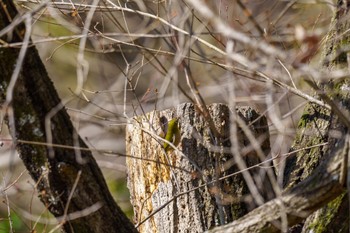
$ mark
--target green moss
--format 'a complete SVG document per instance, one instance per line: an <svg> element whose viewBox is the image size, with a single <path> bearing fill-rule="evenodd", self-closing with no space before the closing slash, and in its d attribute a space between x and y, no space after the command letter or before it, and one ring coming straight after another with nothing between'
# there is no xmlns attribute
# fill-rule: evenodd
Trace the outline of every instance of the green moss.
<svg viewBox="0 0 350 233"><path fill-rule="evenodd" d="M309 232L320 233L324 233L329 232L328 226L338 213L338 210L342 202L344 197L347 193L345 191L343 194L337 197L337 198L330 202L324 207L320 210L319 209L317 217L313 219L313 222L308 225L307 230Z"/></svg>
<svg viewBox="0 0 350 233"><path fill-rule="evenodd" d="M307 177L319 164L319 160L323 155L324 147L322 146L315 147L308 149L298 150L300 149L318 145L328 140L327 134L330 124L331 114L329 110L315 104L309 103L306 106L298 124L298 129L291 151L299 150L296 155L288 158L286 162L286 168L284 172L284 187L288 188L292 187L299 182Z"/></svg>
<svg viewBox="0 0 350 233"><path fill-rule="evenodd" d="M304 128L307 124L307 122L309 118L309 114L306 112L304 112L300 119L298 123L298 128Z"/></svg>

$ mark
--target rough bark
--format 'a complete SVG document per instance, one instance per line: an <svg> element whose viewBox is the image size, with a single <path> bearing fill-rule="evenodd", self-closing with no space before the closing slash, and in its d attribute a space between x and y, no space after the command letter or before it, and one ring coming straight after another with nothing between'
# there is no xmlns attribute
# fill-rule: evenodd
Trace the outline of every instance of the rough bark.
<svg viewBox="0 0 350 233"><path fill-rule="evenodd" d="M326 159L333 154L327 152L331 150L343 135L344 136L348 129L335 113L316 106L313 104L308 104L304 111L303 115L299 122L297 136L294 144L290 150L293 151L305 147L327 142L327 146L321 146L310 150L306 150L299 152L295 156L288 158L285 171L285 187L289 188L308 177L321 161ZM346 1L338 1L334 17L331 24L330 30L327 36L323 54L324 54L323 64L324 68L329 70L340 69L347 69L349 63L347 52L343 51L345 47L349 45L350 38L347 32L349 25L349 5L346 5ZM347 195L343 194L314 213L307 219L305 223L293 229L293 232L308 232L312 231L319 232L349 232L349 220L348 199ZM350 85L350 81L348 77L340 80L328 80L325 82L319 82L318 85L345 114L347 116L350 109L350 95L349 91Z"/></svg>
<svg viewBox="0 0 350 233"><path fill-rule="evenodd" d="M256 209L236 221L223 227L215 228L212 232L280 232L284 223L289 227L306 219L306 222L289 229L290 232L349 232L349 218L348 197L339 179L341 175L341 165L344 149L344 138L348 130L344 123L335 113L310 102L306 107L298 125L297 135L290 152L299 151L287 158L284 174L284 182L285 192L280 198L275 199ZM347 31L349 27L348 6L346 1L338 1L336 13L325 46L325 56L324 69L340 69L349 67L347 47L349 43L349 37ZM349 94L350 84L349 77L341 80L329 80L318 83L319 88L347 115L350 109ZM309 146L309 150L298 150Z"/></svg>
<svg viewBox="0 0 350 233"><path fill-rule="evenodd" d="M76 134L69 117L61 103L56 91L42 63L35 47L31 47L27 50L25 59L12 93L7 92L20 50L19 48L0 48L0 106L6 108L8 114L7 119L13 138L16 143L16 148L28 171L36 183L40 198L44 204L63 226L65 232L136 232L135 228L114 201L110 193L99 168L91 153L87 150L80 151L62 147L48 146L52 143L67 146L77 146L86 148L85 144ZM4 29L15 19L17 12L12 1L6 0L0 2L0 29ZM21 42L25 31L25 27L21 24L1 39L8 42ZM52 141L46 142L45 120L49 112L58 106L58 111L50 118L51 126ZM10 103L5 100L9 94L14 95ZM82 160L78 161L78 153Z"/></svg>
<svg viewBox="0 0 350 233"><path fill-rule="evenodd" d="M208 125L208 120L196 111L194 104L180 104L176 109L154 112L136 118L133 124L129 125L127 129L127 152L131 157L127 158L128 176L128 183L135 214L135 221L140 224L139 232L202 232L215 226L225 224L242 216L255 207L247 205L243 199L249 199L249 190L241 173L219 181L218 178L237 172L237 155L233 156L230 149L231 145L230 136L230 117L233 113L226 105L214 104L209 106L209 110L220 138L216 138L212 133ZM249 107L242 107L237 109L237 116L243 120L245 125L259 142L265 155L269 153L268 128L266 118ZM181 137L181 141L177 150L166 152L162 149L163 142L156 136L162 133L162 124L175 117L179 117ZM247 167L252 166L260 161L254 149L246 150L252 145L240 127L236 136ZM245 172L252 175L258 185L258 190L266 200L273 198L265 168L255 168ZM254 197L250 197L250 203L254 203Z"/></svg>
<svg viewBox="0 0 350 233"><path fill-rule="evenodd" d="M338 197L344 192L344 188L340 181L343 158L344 158L344 152L349 153L343 150L346 142L343 138L335 149L329 153L328 159L324 161L314 170L310 176L296 185L284 193L280 198L276 198L254 210L236 221L221 227L218 227L208 232L233 232L231 233L266 232L270 233L277 232L281 232L282 228L282 224L286 224L290 226L300 222L316 210ZM338 232L339 226L337 227L328 232ZM315 229L313 232L326 232ZM298 228L297 231L302 230Z"/></svg>

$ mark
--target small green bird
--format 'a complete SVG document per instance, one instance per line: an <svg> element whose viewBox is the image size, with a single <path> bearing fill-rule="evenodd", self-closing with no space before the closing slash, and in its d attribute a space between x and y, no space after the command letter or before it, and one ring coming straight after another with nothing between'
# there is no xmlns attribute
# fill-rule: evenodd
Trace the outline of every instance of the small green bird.
<svg viewBox="0 0 350 233"><path fill-rule="evenodd" d="M179 118L176 117L169 121L168 124L166 135L164 139L170 142L176 146L179 144L181 136L180 134L180 130L178 125L179 121ZM166 142L164 142L163 147L164 148L166 152L173 150L173 148Z"/></svg>

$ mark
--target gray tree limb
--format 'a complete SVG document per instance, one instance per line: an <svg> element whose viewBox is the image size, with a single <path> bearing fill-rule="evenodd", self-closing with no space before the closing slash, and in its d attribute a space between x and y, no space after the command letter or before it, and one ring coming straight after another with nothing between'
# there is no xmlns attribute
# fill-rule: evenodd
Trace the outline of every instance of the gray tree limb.
<svg viewBox="0 0 350 233"><path fill-rule="evenodd" d="M323 162L308 178L298 184L293 188L285 193L280 197L272 200L252 211L238 220L223 226L218 227L207 232L218 232L222 233L227 232L236 233L253 232L281 232L281 218L285 215L289 227L298 223L307 217L316 210L325 205L330 201L336 198L344 192L344 185L340 181L342 174L342 170L343 160L345 153L349 153L348 141L343 140L337 148L332 153L329 160Z"/></svg>

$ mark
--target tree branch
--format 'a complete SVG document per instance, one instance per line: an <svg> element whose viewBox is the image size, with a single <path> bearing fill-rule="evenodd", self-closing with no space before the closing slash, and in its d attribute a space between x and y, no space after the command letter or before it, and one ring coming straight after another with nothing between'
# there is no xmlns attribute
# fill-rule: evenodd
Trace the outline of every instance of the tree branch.
<svg viewBox="0 0 350 233"><path fill-rule="evenodd" d="M288 225L291 226L300 222L316 210L323 206L343 193L344 188L340 181L341 175L342 165L344 154L348 152L349 147L345 145L346 141L343 139L338 147L333 150L328 157L329 159L320 164L318 168L314 170L312 174L306 179L298 184L293 188L285 192L280 198L276 198L270 201L237 220L224 226L218 227L210 231L211 233L216 232L237 232L241 233L248 232L280 232L281 219L284 214L287 217Z"/></svg>

